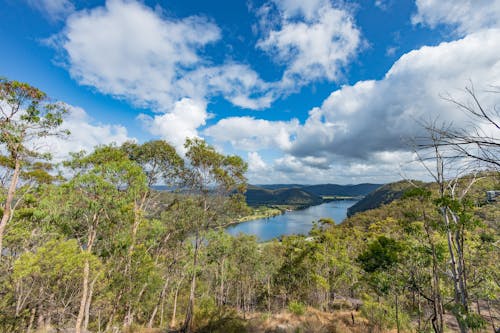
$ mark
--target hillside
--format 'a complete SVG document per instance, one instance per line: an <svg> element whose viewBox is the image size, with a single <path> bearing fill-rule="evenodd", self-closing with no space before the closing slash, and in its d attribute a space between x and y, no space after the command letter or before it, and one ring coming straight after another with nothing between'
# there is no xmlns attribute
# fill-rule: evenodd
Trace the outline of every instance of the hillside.
<svg viewBox="0 0 500 333"><path fill-rule="evenodd" d="M319 196L350 196L354 197L359 196L364 196L375 190L383 185L377 184L363 183L364 184L348 185L327 184L311 185L302 187L302 189L315 194Z"/></svg>
<svg viewBox="0 0 500 333"><path fill-rule="evenodd" d="M327 184L311 185L289 184L272 184L268 185L249 185L246 194L246 201L250 206L265 205L313 205L322 203L322 197L333 196L340 196L355 197L364 196L381 186L380 184L367 184L347 185Z"/></svg>
<svg viewBox="0 0 500 333"><path fill-rule="evenodd" d="M397 182L384 185L376 189L372 192L367 195L347 210L348 218L356 213L378 208L384 204L388 204L393 201L402 197L403 193L412 186L407 180ZM416 182L420 184L422 182Z"/></svg>
<svg viewBox="0 0 500 333"><path fill-rule="evenodd" d="M322 203L322 198L314 194L299 188L283 188L272 190L250 185L247 190L246 197L247 204L251 206L268 205L284 205L305 206L316 205Z"/></svg>

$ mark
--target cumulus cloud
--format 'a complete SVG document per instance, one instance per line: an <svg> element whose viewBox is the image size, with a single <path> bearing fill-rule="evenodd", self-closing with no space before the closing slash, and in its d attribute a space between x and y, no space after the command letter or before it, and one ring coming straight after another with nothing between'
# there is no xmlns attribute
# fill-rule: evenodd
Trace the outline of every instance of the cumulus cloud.
<svg viewBox="0 0 500 333"><path fill-rule="evenodd" d="M298 132L290 152L297 156L304 156L327 153L356 158L369 158L374 152L400 150L406 149L408 143L401 139L421 134L422 129L417 122L431 120L437 117L443 122L452 121L463 124L464 117L453 104L443 100L440 96L447 93L458 95L470 79L485 87L499 84L500 70L500 41L498 37L500 30L493 29L473 34L459 40L438 45L434 47L424 47L406 54L398 60L380 81L362 81L352 86L345 86L334 92L324 101L322 106L311 111L308 119Z"/></svg>
<svg viewBox="0 0 500 333"><path fill-rule="evenodd" d="M96 122L88 116L85 110L79 107L72 106L68 106L69 113L65 116L61 129L70 131L70 135L66 138L56 137L48 137L43 139L43 142L37 142L36 144L41 151L51 152L55 161L58 162L68 158L70 152L77 152L83 150L90 152L94 147L99 145L115 143L119 145L126 141L135 141L135 139L128 136L127 130L124 126L116 124L104 124Z"/></svg>
<svg viewBox="0 0 500 333"><path fill-rule="evenodd" d="M455 41L442 43L432 47L427 46L410 52L398 59L382 79L361 81L353 85L347 85L335 91L318 107L312 109L303 124L289 124L256 119L232 119L226 124L221 120L216 126L217 131L210 128L205 131L220 140L229 142L239 149L255 149L260 145L266 147L271 146L282 150L284 155L273 163L265 173L286 181L283 177L291 177L291 181L299 179L330 179L350 175L361 181L364 174L386 181L399 178L402 172L407 172L410 177L423 177L422 170L411 166L413 160L407 138L424 135L423 129L418 123L435 120L445 123L453 122L456 126L466 126L470 119L454 105L440 97L449 95L461 99L466 98L462 88L473 81L484 105L494 105L495 94L481 94L487 88L500 85L500 29L490 29L477 32ZM263 140L260 136L278 132L284 125L289 139L286 145L279 145L275 141ZM239 129L234 132L229 131L232 126ZM268 129L260 132L259 128Z"/></svg>
<svg viewBox="0 0 500 333"><path fill-rule="evenodd" d="M348 160L344 158L336 160L330 160L327 168L318 167L310 164L303 158L287 154L277 159L272 163L266 163L266 168L258 172L250 172L249 176L250 182L255 184L278 183L288 183L319 184L323 183L354 184L369 182L374 183L385 183L398 180L403 176L413 178L426 179L425 171L416 163L411 163L414 159L413 154L406 152L395 153L391 152L390 160L383 160L376 159L364 161L356 160Z"/></svg>
<svg viewBox="0 0 500 333"><path fill-rule="evenodd" d="M229 118L221 119L218 123L208 128L204 131L204 135L214 138L216 142L230 142L235 148L250 151L271 148L277 148L283 150L287 150L291 148L293 137L299 125L298 120L294 119L287 121L270 121L262 119L256 119L252 117L231 117Z"/></svg>
<svg viewBox="0 0 500 333"><path fill-rule="evenodd" d="M68 0L27 0L28 4L42 13L52 22L63 20L75 10L75 8L72 2Z"/></svg>
<svg viewBox="0 0 500 333"><path fill-rule="evenodd" d="M179 151L183 152L183 145L186 138L191 138L198 137L197 127L204 125L209 115L206 110L206 106L205 102L184 98L175 103L173 109L167 113L160 115L156 115L152 117L142 114L138 117L149 131L149 132L162 138L175 146Z"/></svg>
<svg viewBox="0 0 500 333"><path fill-rule="evenodd" d="M183 98L208 99L213 96L221 95L233 104L242 108L259 109L268 107L278 94L272 93L272 86L262 80L256 72L247 65L233 62L213 64L199 54L207 45L221 41L221 32L218 26L208 18L200 16L191 16L180 19L167 18L138 1L108 0L104 6L85 11L79 11L70 16L63 31L50 39L49 43L60 50L65 63L72 77L82 84L94 87L100 91L126 100L138 106L151 108L160 112L168 112L176 102Z"/></svg>
<svg viewBox="0 0 500 333"><path fill-rule="evenodd" d="M258 74L246 65L235 63L229 63L219 66L206 67L204 66L196 69L186 74L176 82L177 86L189 96L198 96L198 98L219 94L223 96L234 105L244 108L251 109L261 109L269 107L275 98L272 88L272 85L263 81Z"/></svg>
<svg viewBox="0 0 500 333"><path fill-rule="evenodd" d="M185 68L189 69L203 61L197 53L200 48L219 39L220 32L218 27L205 18L194 16L178 20L165 19L148 7L136 1L108 0L105 7L98 7L88 11L77 12L68 18L65 29L58 35L53 38L53 42L64 52L70 74L80 83L97 88L99 91L126 99L139 106L148 106L159 109L170 104L183 97L184 93L174 83Z"/></svg>
<svg viewBox="0 0 500 333"><path fill-rule="evenodd" d="M108 0L104 6L74 13L67 19L65 29L48 41L60 51L64 63L73 78L81 84L93 87L99 91L128 101L137 106L150 108L161 115L151 117L141 116L140 119L146 123L146 128L153 134L169 140L180 148L186 136L197 136L197 128L204 125L207 118L206 105L212 96L222 96L236 106L251 109L267 108L278 97L272 85L263 81L258 74L247 65L234 62L212 64L200 55L204 47L221 39L221 32L218 26L207 17L193 16L180 19L169 18L137 1Z"/></svg>
<svg viewBox="0 0 500 333"><path fill-rule="evenodd" d="M500 22L500 0L416 0L417 12L412 19L413 24L423 24L433 28L440 24L445 24L453 26L459 34L464 34L476 31L480 29L499 26Z"/></svg>
<svg viewBox="0 0 500 333"><path fill-rule="evenodd" d="M267 169L267 165L263 160L261 156L256 152L249 152L247 156L248 168L249 172L251 173L260 172Z"/></svg>
<svg viewBox="0 0 500 333"><path fill-rule="evenodd" d="M338 80L344 67L354 58L361 45L361 33L355 24L351 13L344 9L334 8L330 2L326 0L303 1L291 0L277 0L273 2L279 10L280 22L277 27L272 28L267 32L265 37L259 40L257 47L270 54L276 61L287 64L280 84L282 89L288 89L302 85L318 79L326 79L332 81ZM263 7L265 11L261 9L259 14L269 16L270 8L268 4Z"/></svg>

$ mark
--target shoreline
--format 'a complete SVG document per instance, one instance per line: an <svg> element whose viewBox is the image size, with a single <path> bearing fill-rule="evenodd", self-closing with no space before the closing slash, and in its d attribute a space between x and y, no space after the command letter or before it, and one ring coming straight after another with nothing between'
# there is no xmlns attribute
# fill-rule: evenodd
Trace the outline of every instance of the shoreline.
<svg viewBox="0 0 500 333"><path fill-rule="evenodd" d="M305 205L276 205L264 206L269 210L275 210L269 214L259 215L257 214L244 216L236 220L220 226L220 228L225 228L243 223L249 222L262 219L271 218L276 216L283 215L287 212L302 210L312 207L335 201L354 200L360 200L363 196L354 196L350 197L346 196L334 196L328 197L324 196L322 202L317 204Z"/></svg>

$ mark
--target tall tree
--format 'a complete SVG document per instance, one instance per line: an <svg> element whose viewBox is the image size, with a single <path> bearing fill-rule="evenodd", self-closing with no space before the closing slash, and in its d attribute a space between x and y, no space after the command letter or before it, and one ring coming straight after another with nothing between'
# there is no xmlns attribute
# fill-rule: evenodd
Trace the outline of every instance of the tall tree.
<svg viewBox="0 0 500 333"><path fill-rule="evenodd" d="M87 155L77 154L69 164L76 172L75 177L65 185L67 193L62 211L65 215L66 229L79 239L81 250L90 256L103 240L110 241L123 230L127 230L131 224L132 229L136 229L141 213L138 209L137 203L146 191L146 178L141 168L136 162L130 161L123 151L113 146L103 146L95 149L93 153ZM76 320L75 331L80 333L85 314L88 310L92 295L90 285L90 262L86 260L83 267L82 288L80 307ZM118 297L118 302L131 285L130 273L133 251L132 245L135 241L136 230L132 230L127 244L129 244L123 274L129 283L125 286Z"/></svg>
<svg viewBox="0 0 500 333"><path fill-rule="evenodd" d="M66 109L63 103L51 103L45 93L25 83L0 79L0 166L4 168L6 182L8 187L5 199L1 204L2 216L0 223L0 259L3 253L3 238L6 226L12 217L16 199L16 190L22 173L22 169L28 166L33 159L49 158L49 155L39 154L36 145L40 143L40 139L52 135L62 135L68 133L59 129Z"/></svg>
<svg viewBox="0 0 500 333"><path fill-rule="evenodd" d="M239 156L226 156L218 152L201 139L187 139L185 144L188 169L186 176L187 185L198 204L199 218L193 221L192 228L194 235L193 271L191 278L191 284L188 304L184 323L180 331L191 332L194 308L199 249L202 240L201 233L209 228L220 225L235 211L245 207L243 194L246 189L246 179L244 175L247 169L246 163Z"/></svg>

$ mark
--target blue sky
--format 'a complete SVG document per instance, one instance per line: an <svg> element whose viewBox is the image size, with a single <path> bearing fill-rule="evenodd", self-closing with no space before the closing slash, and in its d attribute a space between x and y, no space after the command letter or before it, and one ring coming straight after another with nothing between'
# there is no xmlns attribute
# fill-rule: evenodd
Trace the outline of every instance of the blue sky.
<svg viewBox="0 0 500 333"><path fill-rule="evenodd" d="M408 138L423 133L417 122L435 119L466 125L466 117L439 96L449 94L457 99L464 98L463 88L472 82L480 93L492 85L500 85L500 0L370 0L348 1L315 0L203 1L180 0L162 1L110 0L104 1L37 0L0 0L0 75L30 83L72 107L65 125L73 134L68 142L53 140L46 144L60 159L70 151L91 148L98 144L131 140L143 141L160 138L169 141L181 151L185 137L201 136L224 153L237 153L249 162L249 180L254 183L340 183L387 182L403 177L422 178L425 174L413 161L415 157L407 145ZM490 94L484 93L484 103L495 103Z"/></svg>

